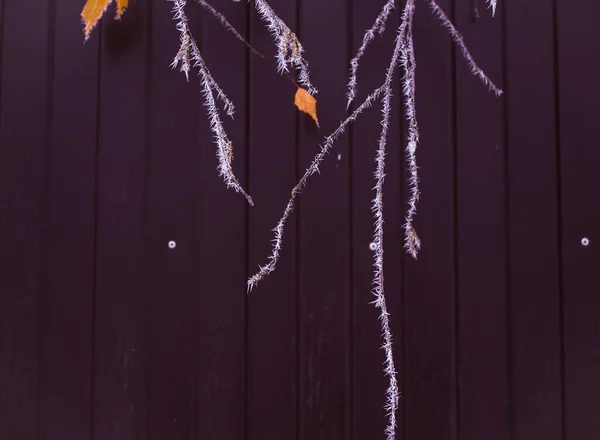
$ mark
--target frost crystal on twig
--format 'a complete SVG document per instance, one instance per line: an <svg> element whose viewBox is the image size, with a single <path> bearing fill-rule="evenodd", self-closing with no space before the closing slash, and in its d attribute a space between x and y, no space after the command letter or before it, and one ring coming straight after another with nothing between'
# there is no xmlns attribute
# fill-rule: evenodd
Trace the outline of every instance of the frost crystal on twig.
<svg viewBox="0 0 600 440"><path fill-rule="evenodd" d="M277 57L278 69L279 72L289 72L288 66L297 68L298 74L298 82L306 86L308 93L312 95L316 94L317 90L310 82L308 67L308 63L303 57L304 50L296 34L292 32L282 19L279 18L265 0L255 0L255 8L263 20L267 23L267 27L275 40L275 43L278 49Z"/></svg>
<svg viewBox="0 0 600 440"><path fill-rule="evenodd" d="M442 22L444 26L449 32L452 38L459 48L472 74L480 79L483 84L487 86L489 90L493 92L496 96L500 96L503 92L500 88L495 85L493 81L489 78L477 64L465 44L462 35L457 30L451 21L443 10L435 0L428 0L434 13Z"/></svg>
<svg viewBox="0 0 600 440"><path fill-rule="evenodd" d="M381 98L382 102L382 129L377 149L375 179L376 177L375 196L372 205L372 210L375 220L375 228L373 236L374 264L373 293L375 297L374 303L381 311L380 316L385 356L384 372L389 378L385 407L388 417L386 432L387 440L395 440L396 426L396 413L398 406L399 392L392 349L392 337L384 289L383 259L384 237L383 189L385 176L385 161L387 137L391 110L392 82L393 72L399 65L403 67L402 90L408 127L406 153L410 175L409 180L410 194L405 224L405 248L415 259L420 248L420 240L413 226L419 194L418 169L416 159L416 151L419 141L419 134L416 113L416 85L415 81L416 63L413 39L413 24L415 0L407 0L398 29L395 48L383 84L369 95L332 134L325 138L320 150L300 180L293 189L283 214L273 231L274 235L272 251L265 266L259 267L259 271L247 281L249 291L274 270L279 259L282 246L285 223L292 213L296 198L311 175L318 171L319 166L336 141L350 124L367 108ZM460 49L472 72L476 76L498 96L502 94L501 90L493 83L477 65L465 45L462 37L435 0L428 0L434 12L441 20ZM349 106L356 95L356 73L359 61L376 32L383 32L386 20L394 6L394 1L387 1L371 29L367 30L363 42L351 64L351 70L347 97ZM488 0L495 12L496 0Z"/></svg>
<svg viewBox="0 0 600 440"><path fill-rule="evenodd" d="M268 258L268 263L264 266L259 266L259 271L247 281L248 289L250 291L262 280L274 270L279 259L281 249L283 241L283 235L285 223L293 211L295 200L297 196L306 184L309 177L319 171L319 166L337 139L344 133L346 129L363 111L371 106L380 96L383 90L383 85L370 94L365 100L347 119L343 121L333 133L326 137L319 152L314 158L302 177L292 190L291 195L283 214L273 231L275 236L273 240L272 251Z"/></svg>
<svg viewBox="0 0 600 440"><path fill-rule="evenodd" d="M395 0L388 0L372 26L369 30L367 30L363 38L362 44L354 58L351 61L350 80L349 78L347 97L347 107L348 109L356 96L357 86L357 72L360 60L364 54L367 46L374 38L376 33L382 34L385 30L385 25L389 16L394 7Z"/></svg>
<svg viewBox="0 0 600 440"><path fill-rule="evenodd" d="M384 372L389 379L389 383L386 393L386 403L385 407L388 418L388 423L385 431L388 440L394 440L396 429L396 412L398 407L399 393L392 347L392 337L384 287L384 202L383 197L385 174L385 163L386 145L390 118L393 74L399 63L404 64L404 59L407 51L413 48L407 34L407 27L411 24L414 7L414 0L407 0L402 21L397 34L395 48L386 74L386 78L383 86L384 94L382 101L382 129L377 150L375 175L376 179L376 193L372 206L375 222L375 228L373 239L375 245L374 262L373 294L376 298L374 302L376 307L380 309L380 318L384 342L382 347L385 352L385 363Z"/></svg>
<svg viewBox="0 0 600 440"><path fill-rule="evenodd" d="M224 15L219 12L212 6L204 0L197 0L197 2L214 16L221 24L225 29L233 34L237 39L241 41L252 51L262 57L262 55L253 48L244 38L231 24Z"/></svg>
<svg viewBox="0 0 600 440"><path fill-rule="evenodd" d="M415 96L416 92L415 79L416 62L414 52L412 29L412 24L414 13L414 0L408 0L405 9L400 27L400 32L404 40L401 52L401 61L405 74L402 83L402 87L406 117L408 121L408 142L406 151L410 175L409 180L409 206L405 221L405 249L415 259L420 248L420 240L413 225L413 220L416 213L416 205L419 199L418 170L416 162L416 150L419 140L418 123L417 125Z"/></svg>
<svg viewBox="0 0 600 440"><path fill-rule="evenodd" d="M493 8L492 9L492 16L496 15L495 14L497 4L497 0L485 0L489 3L489 7Z"/></svg>
<svg viewBox="0 0 600 440"><path fill-rule="evenodd" d="M235 108L233 104L227 97L212 76L202 57L196 42L189 28L188 21L185 11L187 0L167 0L174 3L174 18L177 22L176 28L180 33L181 45L171 65L172 69L179 65L180 71L184 72L189 81L189 71L194 67L198 68L199 74L209 118L210 127L217 145L217 154L219 165L219 173L223 178L228 188L232 188L237 192L243 194L250 204L254 205L252 199L241 186L233 171L232 165L233 157L233 146L226 133L216 105L215 94L222 101L226 114L233 118Z"/></svg>

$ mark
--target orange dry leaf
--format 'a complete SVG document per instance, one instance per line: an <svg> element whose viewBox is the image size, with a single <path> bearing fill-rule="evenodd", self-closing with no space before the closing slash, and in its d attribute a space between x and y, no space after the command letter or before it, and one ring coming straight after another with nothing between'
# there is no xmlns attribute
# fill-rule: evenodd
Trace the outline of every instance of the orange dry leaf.
<svg viewBox="0 0 600 440"><path fill-rule="evenodd" d="M86 41L92 30L102 17L108 6L113 0L87 0L81 14L85 27L85 35ZM116 18L119 19L128 5L128 0L115 0L117 4L117 11Z"/></svg>
<svg viewBox="0 0 600 440"><path fill-rule="evenodd" d="M299 87L295 95L295 99L294 103L299 110L308 114L313 118L319 128L319 124L316 112L316 99L311 95L303 88Z"/></svg>
<svg viewBox="0 0 600 440"><path fill-rule="evenodd" d="M117 11L116 18L119 19L122 15L125 9L127 8L128 4L128 0L116 0L117 2Z"/></svg>

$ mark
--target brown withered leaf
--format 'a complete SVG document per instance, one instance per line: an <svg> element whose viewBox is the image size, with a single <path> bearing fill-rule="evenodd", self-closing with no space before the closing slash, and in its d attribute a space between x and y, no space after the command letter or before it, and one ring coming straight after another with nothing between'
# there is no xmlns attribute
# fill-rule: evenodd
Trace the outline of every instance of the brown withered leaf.
<svg viewBox="0 0 600 440"><path fill-rule="evenodd" d="M86 40L88 39L91 32L102 17L108 6L113 0L91 0L87 0L82 11L81 16L85 25L84 31ZM122 15L128 5L128 0L114 0L117 5L117 9L116 18L119 19Z"/></svg>
<svg viewBox="0 0 600 440"><path fill-rule="evenodd" d="M319 123L316 112L316 105L317 101L313 96L308 93L306 89L299 87L295 95L294 103L299 110L306 113L312 117L316 124L319 128Z"/></svg>

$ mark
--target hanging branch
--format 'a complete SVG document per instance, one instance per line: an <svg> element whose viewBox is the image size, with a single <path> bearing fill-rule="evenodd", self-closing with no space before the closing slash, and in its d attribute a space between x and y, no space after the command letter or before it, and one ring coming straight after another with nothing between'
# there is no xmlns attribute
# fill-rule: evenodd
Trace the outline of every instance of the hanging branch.
<svg viewBox="0 0 600 440"><path fill-rule="evenodd" d="M414 64L409 64L409 60L413 59L412 34L412 20L414 12L414 0L407 0L401 22L397 34L395 48L386 75L385 81L383 86L384 94L382 101L382 128L376 158L376 193L372 206L375 222L375 229L373 237L374 248L374 261L373 294L376 298L374 302L376 307L380 309L380 318L384 342L382 347L385 353L385 363L384 372L390 381L386 393L386 403L385 407L388 418L388 423L385 431L388 440L394 440L396 429L396 414L399 398L399 392L392 347L392 337L384 287L384 201L383 197L385 173L385 165L386 145L390 118L393 74L399 63L403 66L405 73L405 78L414 78ZM413 110L410 114L414 114L414 94L412 96Z"/></svg>
<svg viewBox="0 0 600 440"><path fill-rule="evenodd" d="M418 124L416 117L416 107L415 98L416 92L415 77L416 63L414 52L412 29L412 23L414 11L414 1L407 1L407 6L403 16L401 25L405 34L405 38L406 44L403 46L401 54L401 63L404 69L405 73L403 80L402 87L406 117L408 121L408 141L406 151L410 175L409 180L409 187L410 195L408 204L409 204L404 226L405 230L405 248L410 255L416 258L421 244L420 240L413 225L413 220L416 213L416 206L419 199L418 173L418 169L416 161L416 150L419 140Z"/></svg>
<svg viewBox="0 0 600 440"><path fill-rule="evenodd" d="M308 63L303 57L304 49L296 35L289 28L284 21L279 18L265 0L255 0L255 8L263 20L267 23L267 27L275 40L275 43L278 49L277 58L279 72L288 72L288 66L297 68L298 74L298 82L306 86L309 94L312 95L317 94L317 90L310 82L308 67Z"/></svg>
<svg viewBox="0 0 600 440"><path fill-rule="evenodd" d="M224 28L230 32L239 40L244 43L249 50L254 54L267 61L267 57L250 44L231 24L224 15L215 9L214 7L204 0L197 0L197 2L209 12L214 17L218 20ZM282 72L297 88L299 88L298 84L291 76L288 72Z"/></svg>
<svg viewBox="0 0 600 440"><path fill-rule="evenodd" d="M180 71L184 72L188 80L192 65L198 69L210 123L210 127L217 145L217 154L219 165L219 173L223 178L228 188L233 188L236 192L240 192L252 206L254 202L241 186L233 171L232 165L233 155L233 146L225 131L216 105L215 94L223 103L226 114L233 118L234 112L234 105L227 97L211 75L202 57L196 42L189 28L187 17L184 10L187 0L167 0L174 3L174 19L178 22L176 27L180 34L181 45L172 63L171 68L180 67Z"/></svg>
<svg viewBox="0 0 600 440"><path fill-rule="evenodd" d="M264 266L259 266L259 271L247 281L248 289L250 291L262 280L274 270L279 259L281 249L283 242L283 234L286 221L293 211L295 200L302 188L306 185L308 178L316 172L319 172L319 166L337 139L344 133L346 128L366 109L370 107L380 96L383 90L383 85L370 94L353 112L347 119L343 121L333 133L326 137L324 142L321 146L320 152L316 155L308 168L300 180L292 190L290 198L282 216L276 226L273 230L275 237L273 241L272 251L268 258L268 263Z"/></svg>
<svg viewBox="0 0 600 440"><path fill-rule="evenodd" d="M395 68L401 65L403 69L402 87L405 111L408 122L408 134L406 151L410 174L409 183L410 191L409 206L404 227L405 231L405 248L415 259L420 248L420 240L413 226L419 194L416 154L419 137L418 125L416 115L416 85L415 81L416 65L413 38L413 23L415 0L407 0L397 35L395 48L386 75L384 84L372 92L331 135L325 138L320 150L300 180L293 189L290 198L282 216L274 229L273 246L266 265L259 267L259 271L247 280L249 292L276 268L282 246L285 223L292 213L296 197L306 184L309 177L319 170L320 165L334 143L350 124L367 108L380 98L382 99L382 128L376 156L376 193L372 207L375 220L375 229L373 237L375 247L373 289L375 304L381 311L380 316L385 356L384 372L389 379L385 407L388 418L386 433L388 440L394 440L396 429L396 412L398 407L399 393L392 348L392 338L384 288L383 250L384 237L383 189L385 174L385 160L387 136L391 111L392 79ZM432 8L447 28L471 68L472 72L498 96L503 93L483 72L474 61L463 40L443 11L434 0L429 0ZM356 74L359 61L376 32L382 32L387 18L394 3L388 0L372 28L367 31L362 44L352 64L347 96L350 104L356 95Z"/></svg>
<svg viewBox="0 0 600 440"><path fill-rule="evenodd" d="M489 3L489 7L493 8L492 9L492 16L496 15L495 14L497 4L497 0L485 0Z"/></svg>
<svg viewBox="0 0 600 440"><path fill-rule="evenodd" d="M386 22L394 6L395 0L388 0L387 2L378 16L373 26L368 30L366 32L363 38L362 44L354 58L351 61L350 80L349 78L347 97L347 107L348 109L356 96L357 88L357 73L359 62L362 57L363 56L367 46L374 38L376 33L383 34Z"/></svg>
<svg viewBox="0 0 600 440"><path fill-rule="evenodd" d="M494 83L483 71L477 64L468 49L461 34L457 30L447 15L435 0L428 0L429 3L435 15L442 21L443 25L449 32L453 40L457 45L469 68L472 74L480 79L483 84L498 97L504 92L498 87ZM493 4L495 8L495 2Z"/></svg>

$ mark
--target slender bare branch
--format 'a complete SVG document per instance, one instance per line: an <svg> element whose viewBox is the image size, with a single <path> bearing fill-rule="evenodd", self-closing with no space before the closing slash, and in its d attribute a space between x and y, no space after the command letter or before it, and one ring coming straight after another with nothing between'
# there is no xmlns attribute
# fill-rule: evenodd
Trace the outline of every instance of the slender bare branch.
<svg viewBox="0 0 600 440"><path fill-rule="evenodd" d="M216 18L222 24L225 29L229 31L239 40L244 43L251 52L265 60L267 60L267 57L250 44L231 24L223 14L218 11L212 6L204 0L197 0L200 5L210 12L212 16ZM287 71L284 71L283 73L296 87L300 87L297 83Z"/></svg>
<svg viewBox="0 0 600 440"><path fill-rule="evenodd" d="M293 211L296 198L306 184L309 177L319 171L319 166L337 139L344 133L346 128L366 109L370 107L380 96L383 90L383 85L370 94L361 105L356 108L350 116L343 121L333 133L326 137L324 142L321 146L320 152L315 156L312 162L299 181L292 190L291 195L283 214L273 231L275 236L273 240L273 244L271 253L268 258L268 263L264 266L259 266L259 271L247 281L248 289L250 291L261 281L274 270L279 259L283 241L283 236L285 223Z"/></svg>
<svg viewBox="0 0 600 440"><path fill-rule="evenodd" d="M297 68L298 74L298 82L304 85L307 89L308 93L312 95L317 94L317 89L311 84L309 76L308 63L303 56L304 48L297 37L284 22L277 15L265 0L255 0L254 4L257 11L266 24L274 39L278 49L277 58L279 72L288 72L288 66Z"/></svg>
<svg viewBox="0 0 600 440"><path fill-rule="evenodd" d="M212 76L203 59L197 44L190 30L185 12L186 0L167 0L174 3L174 18L177 22L176 28L180 33L181 44L171 66L175 69L178 65L189 81L189 73L193 66L198 68L209 119L211 131L212 131L217 145L218 169L225 182L227 187L239 192L253 205L253 200L245 191L240 184L233 171L232 165L233 157L233 146L226 133L217 108L215 97L223 102L226 113L233 118L234 105L227 97Z"/></svg>
<svg viewBox="0 0 600 440"><path fill-rule="evenodd" d="M489 3L489 7L493 8L492 9L492 16L496 15L495 14L496 9L497 5L497 0L485 0Z"/></svg>
<svg viewBox="0 0 600 440"><path fill-rule="evenodd" d="M407 2L401 24L401 31L404 44L401 53L401 64L405 73L402 82L402 87L406 117L408 121L408 135L406 152L410 174L409 181L409 187L410 193L407 213L404 226L405 232L405 248L412 257L416 258L421 246L420 240L413 225L414 218L416 214L419 197L419 188L418 169L416 161L416 151L419 141L419 134L416 113L416 85L415 81L416 67L416 61L414 51L412 28L414 9L414 0Z"/></svg>
<svg viewBox="0 0 600 440"><path fill-rule="evenodd" d="M364 54L368 45L374 38L377 33L382 34L385 29L385 25L390 14L394 7L395 0L388 0L381 11L372 27L364 33L362 44L354 58L351 61L351 65L347 96L347 108L349 108L353 100L355 99L357 90L357 72L360 60Z"/></svg>
<svg viewBox="0 0 600 440"><path fill-rule="evenodd" d="M455 27L447 15L435 0L428 0L429 3L434 13L442 22L444 26L449 32L452 38L459 48L472 74L479 78L484 85L497 96L502 95L503 91L498 87L494 83L477 64L467 47L462 36ZM495 1L493 4L495 9Z"/></svg>

